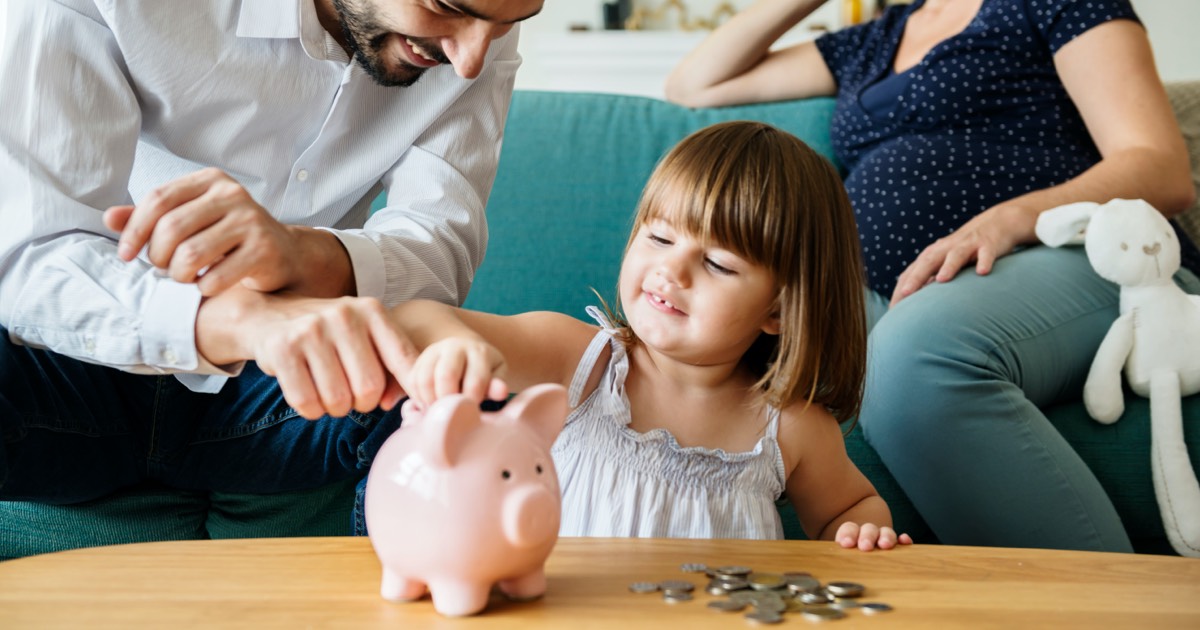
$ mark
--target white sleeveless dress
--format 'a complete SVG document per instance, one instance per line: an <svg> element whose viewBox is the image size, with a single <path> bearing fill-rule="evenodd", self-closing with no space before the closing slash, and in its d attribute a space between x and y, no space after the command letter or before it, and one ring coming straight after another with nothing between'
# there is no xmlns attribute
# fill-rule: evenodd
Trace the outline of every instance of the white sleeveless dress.
<svg viewBox="0 0 1200 630"><path fill-rule="evenodd" d="M771 406L766 432L750 452L733 453L701 447L683 447L663 428L640 434L629 427L631 410L623 388L630 364L623 343L613 336L614 328L596 307L589 307L588 312L603 326L580 361L569 390L569 401L573 409L551 451L564 495L560 536L779 539L783 537L781 520L775 504L785 489L785 471L777 439L779 412ZM611 357L595 392L580 404L583 389L605 345L611 347Z"/></svg>

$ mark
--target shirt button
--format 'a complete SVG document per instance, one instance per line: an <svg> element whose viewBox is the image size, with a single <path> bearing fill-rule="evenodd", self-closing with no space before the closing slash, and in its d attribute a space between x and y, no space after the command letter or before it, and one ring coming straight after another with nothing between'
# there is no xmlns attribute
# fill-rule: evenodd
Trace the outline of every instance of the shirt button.
<svg viewBox="0 0 1200 630"><path fill-rule="evenodd" d="M87 338L84 345L86 351L90 354L95 354L95 341L91 338Z"/></svg>
<svg viewBox="0 0 1200 630"><path fill-rule="evenodd" d="M309 172L306 170L299 170L296 176L298 181L303 182L307 180L309 176Z"/></svg>
<svg viewBox="0 0 1200 630"><path fill-rule="evenodd" d="M178 358L176 354L173 350L168 348L163 351L162 356L165 361L169 364L173 364L177 362Z"/></svg>

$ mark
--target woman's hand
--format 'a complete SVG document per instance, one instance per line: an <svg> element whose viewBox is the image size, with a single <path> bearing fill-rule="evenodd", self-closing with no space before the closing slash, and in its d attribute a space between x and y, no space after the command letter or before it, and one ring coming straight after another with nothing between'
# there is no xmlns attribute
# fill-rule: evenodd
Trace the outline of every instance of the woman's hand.
<svg viewBox="0 0 1200 630"><path fill-rule="evenodd" d="M995 260L1012 252L1017 245L1036 241L1035 227L1037 214L1022 206L1006 204L992 207L972 219L956 231L928 246L899 276L891 300L891 306L896 304L931 282L947 282L954 278L963 267L974 260L976 273L983 275L990 273Z"/></svg>
<svg viewBox="0 0 1200 630"><path fill-rule="evenodd" d="M906 545L914 543L908 534L897 534L891 526L879 526L869 523L859 524L847 521L840 526L835 536L835 541L842 547L847 549L856 547L863 551L870 551L877 548L885 550L894 548L897 544Z"/></svg>

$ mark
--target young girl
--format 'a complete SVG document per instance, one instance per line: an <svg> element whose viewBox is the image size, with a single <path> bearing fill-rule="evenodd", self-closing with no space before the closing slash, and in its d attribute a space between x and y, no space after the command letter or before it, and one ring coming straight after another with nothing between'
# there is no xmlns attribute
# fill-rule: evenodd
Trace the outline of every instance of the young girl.
<svg viewBox="0 0 1200 630"><path fill-rule="evenodd" d="M840 180L831 165L794 136L761 123L743 121L715 125L688 136L660 162L644 190L619 275L618 298L625 322L589 308L599 327L559 313L537 312L504 317L419 301L399 305L394 313L423 353L400 383L418 405L460 391L479 400L504 398L508 390L551 381L567 386L571 412L552 452L563 490L562 535L742 538L782 538L782 527L774 501L786 493L808 536L866 550L912 542L892 531L888 507L846 454L839 422L853 417L860 404L866 345L861 264L854 219Z"/></svg>

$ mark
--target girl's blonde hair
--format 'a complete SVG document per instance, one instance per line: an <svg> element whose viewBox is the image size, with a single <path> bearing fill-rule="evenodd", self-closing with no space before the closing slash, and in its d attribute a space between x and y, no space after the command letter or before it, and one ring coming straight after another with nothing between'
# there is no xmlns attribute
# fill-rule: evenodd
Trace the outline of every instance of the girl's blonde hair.
<svg viewBox="0 0 1200 630"><path fill-rule="evenodd" d="M761 335L742 360L760 378L758 385L767 402L782 409L804 400L824 406L841 422L856 415L861 403L866 357L866 327L863 294L864 274L855 219L841 179L832 165L795 136L761 122L737 121L709 126L686 137L659 162L642 192L626 252L643 223L659 217L771 271L779 290L780 335Z"/></svg>

